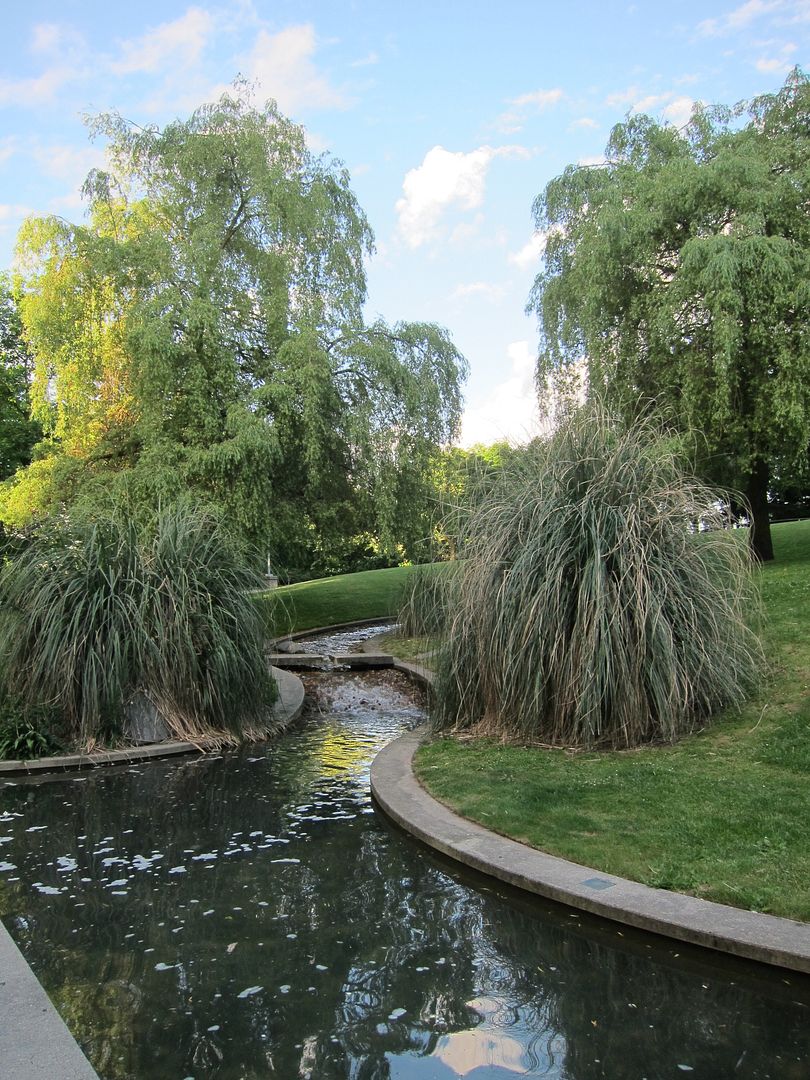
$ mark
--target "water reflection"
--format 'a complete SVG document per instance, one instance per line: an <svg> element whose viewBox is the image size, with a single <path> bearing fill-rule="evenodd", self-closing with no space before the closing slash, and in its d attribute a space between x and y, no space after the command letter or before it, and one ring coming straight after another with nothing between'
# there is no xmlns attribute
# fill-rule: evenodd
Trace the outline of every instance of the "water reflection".
<svg viewBox="0 0 810 1080"><path fill-rule="evenodd" d="M650 939L622 937L617 929L508 895L426 855L375 815L368 796L368 763L379 747L422 715L407 683L390 673L306 677L318 700L305 726L271 745L212 758L159 763L0 788L0 913L99 1072L104 1078L308 1078L315 1080L429 1080L539 1076L579 1080L682 1077L798 1080L810 1074L807 982L747 976L741 967L727 971L674 947L656 948Z"/></svg>

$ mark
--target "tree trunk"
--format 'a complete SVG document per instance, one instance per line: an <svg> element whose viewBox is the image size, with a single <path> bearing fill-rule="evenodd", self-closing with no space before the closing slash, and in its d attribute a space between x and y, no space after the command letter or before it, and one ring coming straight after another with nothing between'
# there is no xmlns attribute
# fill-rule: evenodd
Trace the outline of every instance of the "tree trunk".
<svg viewBox="0 0 810 1080"><path fill-rule="evenodd" d="M748 478L746 492L750 509L751 519L749 542L752 557L761 562L773 561L774 557L767 498L769 477L768 463L761 459L754 459Z"/></svg>

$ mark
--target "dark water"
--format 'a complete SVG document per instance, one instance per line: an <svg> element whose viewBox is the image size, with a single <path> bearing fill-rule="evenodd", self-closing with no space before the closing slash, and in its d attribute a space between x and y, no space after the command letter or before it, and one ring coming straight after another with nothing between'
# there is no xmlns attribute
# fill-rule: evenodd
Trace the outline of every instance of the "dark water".
<svg viewBox="0 0 810 1080"><path fill-rule="evenodd" d="M0 913L102 1078L244 1078L398 1080L540 1076L569 1080L666 1078L803 1080L810 1076L810 995L807 982L733 965L517 897L449 868L386 825L369 804L368 765L375 750L420 716L407 684L390 674L310 677L322 690L322 713L275 744L235 753L0 787Z"/></svg>

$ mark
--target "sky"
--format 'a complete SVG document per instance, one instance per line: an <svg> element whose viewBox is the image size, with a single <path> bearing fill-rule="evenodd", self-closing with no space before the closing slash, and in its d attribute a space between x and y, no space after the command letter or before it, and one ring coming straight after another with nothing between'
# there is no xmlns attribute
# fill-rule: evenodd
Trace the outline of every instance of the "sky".
<svg viewBox="0 0 810 1080"><path fill-rule="evenodd" d="M274 98L283 112L306 128L310 148L343 161L376 236L376 252L368 263L368 316L434 322L446 326L470 365L461 443L523 440L539 429L533 375L537 341L536 319L524 310L542 255L542 237L533 228L532 202L568 164L599 162L613 124L638 111L681 127L695 102L730 104L778 89L794 64L810 69L810 0L769 0L631 3L531 0L277 0L225 0L221 3L148 0L123 5L95 0L3 2L3 33L0 45L0 269L12 266L16 233L26 214L55 214L82 221L81 182L92 167L103 166L103 145L90 142L83 118L113 109L138 124L164 124L223 94L238 75L254 84L257 101Z"/></svg>

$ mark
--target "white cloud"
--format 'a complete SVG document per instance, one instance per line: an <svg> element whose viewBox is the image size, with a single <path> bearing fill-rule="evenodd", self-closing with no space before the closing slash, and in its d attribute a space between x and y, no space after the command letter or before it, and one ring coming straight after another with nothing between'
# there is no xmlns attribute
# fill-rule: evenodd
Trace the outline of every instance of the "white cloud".
<svg viewBox="0 0 810 1080"><path fill-rule="evenodd" d="M479 208L483 202L487 171L493 159L499 156L529 157L531 153L522 147L508 146L496 148L484 146L468 153L447 151L443 146L435 146L427 153L419 166L408 171L403 182L403 197L396 202L400 234L410 247L416 248L434 239L439 235L442 216L451 208L467 211ZM465 224L461 235L470 226Z"/></svg>
<svg viewBox="0 0 810 1080"><path fill-rule="evenodd" d="M472 403L463 414L460 443L467 448L477 443L487 444L505 439L517 442L526 442L540 431L540 418L534 380L535 356L527 341L521 340L509 344L506 351L510 367L510 375L486 394L486 400Z"/></svg>
<svg viewBox="0 0 810 1080"><path fill-rule="evenodd" d="M455 287L450 296L450 300L465 299L469 297L480 297L494 302L502 299L505 294L505 286L481 281L466 283L461 283Z"/></svg>
<svg viewBox="0 0 810 1080"><path fill-rule="evenodd" d="M508 262L524 270L538 263L544 253L548 237L548 233L544 231L535 231L525 245L517 251L508 255Z"/></svg>
<svg viewBox="0 0 810 1080"><path fill-rule="evenodd" d="M529 114L543 111L559 102L563 97L563 91L559 88L543 89L529 92L507 101L509 109L498 117L496 124L497 130L508 134L520 131L524 125Z"/></svg>
<svg viewBox="0 0 810 1080"><path fill-rule="evenodd" d="M691 98L687 96L678 96L671 101L662 109L662 114L665 120L679 129L689 122L696 102Z"/></svg>
<svg viewBox="0 0 810 1080"><path fill-rule="evenodd" d="M686 95L680 95L671 90L653 94L642 95L638 87L634 86L615 93L605 99L605 104L614 107L620 105L629 106L628 111L633 114L645 113L651 115L658 113L667 121L680 128L689 120L695 101ZM600 163L600 159L589 163Z"/></svg>
<svg viewBox="0 0 810 1080"><path fill-rule="evenodd" d="M83 181L92 168L104 168L106 161L104 152L96 147L57 144L37 147L34 151L34 158L45 173L60 179L78 183Z"/></svg>
<svg viewBox="0 0 810 1080"><path fill-rule="evenodd" d="M121 43L121 57L110 64L111 71L116 74L154 73L169 68L175 69L179 68L187 69L198 64L215 26L215 20L211 14L199 8L191 7L180 18L159 25L139 38Z"/></svg>
<svg viewBox="0 0 810 1080"><path fill-rule="evenodd" d="M23 204L0 204L0 221L5 222L15 219L20 219L32 212L31 208Z"/></svg>
<svg viewBox="0 0 810 1080"><path fill-rule="evenodd" d="M380 62L380 56L374 51L361 58L352 62L350 66L354 68L357 68L376 65Z"/></svg>
<svg viewBox="0 0 810 1080"><path fill-rule="evenodd" d="M313 61L317 45L314 28L310 23L289 27L275 34L261 30L246 61L246 76L257 83L262 96L275 98L282 112L289 114L305 109L326 108L345 108L349 103L341 91L332 86L326 77L320 73Z"/></svg>
<svg viewBox="0 0 810 1080"><path fill-rule="evenodd" d="M54 23L38 23L33 27L30 51L35 54L50 54L57 57L63 64L68 56L74 61L81 55L86 54L86 44L81 34L73 28L64 26Z"/></svg>
<svg viewBox="0 0 810 1080"><path fill-rule="evenodd" d="M607 159L602 155L591 155L580 158L577 163L579 166L586 167L600 167L607 164Z"/></svg>
<svg viewBox="0 0 810 1080"><path fill-rule="evenodd" d="M587 117L582 117L574 121L571 125L571 127L576 128L597 129L599 125L594 119Z"/></svg>
<svg viewBox="0 0 810 1080"><path fill-rule="evenodd" d="M563 95L563 91L559 88L547 90L539 90L530 92L519 96L508 103L518 108L532 107L538 110L542 110L560 101Z"/></svg>
<svg viewBox="0 0 810 1080"><path fill-rule="evenodd" d="M54 100L57 92L67 83L78 77L80 73L76 68L68 65L52 67L36 77L13 80L0 78L0 106L5 105L25 107L37 106L49 103Z"/></svg>
<svg viewBox="0 0 810 1080"><path fill-rule="evenodd" d="M763 56L756 61L756 68L760 71L769 74L775 74L784 75L789 71L793 63L790 58L797 50L797 45L793 43L785 43L779 51L780 55L776 56Z"/></svg>
<svg viewBox="0 0 810 1080"><path fill-rule="evenodd" d="M623 90L614 92L606 97L604 103L608 107L612 108L629 105L638 99L640 94L639 88L634 85Z"/></svg>
<svg viewBox="0 0 810 1080"><path fill-rule="evenodd" d="M703 20L696 29L700 35L712 37L725 35L744 29L756 20L767 14L775 11L783 6L782 0L748 0L744 4L720 17Z"/></svg>

